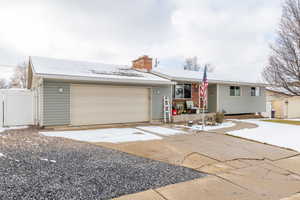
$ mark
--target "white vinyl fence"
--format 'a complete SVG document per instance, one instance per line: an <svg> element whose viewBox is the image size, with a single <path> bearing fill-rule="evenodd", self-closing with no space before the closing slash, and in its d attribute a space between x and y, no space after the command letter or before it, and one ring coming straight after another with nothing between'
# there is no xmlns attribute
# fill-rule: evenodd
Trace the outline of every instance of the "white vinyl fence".
<svg viewBox="0 0 300 200"><path fill-rule="evenodd" d="M1 99L0 117L1 123L0 121L0 126L14 126L33 125L34 123L34 113L35 108L34 103L34 96L32 92L28 90L6 89L8 90L0 90L0 101Z"/></svg>
<svg viewBox="0 0 300 200"><path fill-rule="evenodd" d="M263 111L262 116L267 118L271 118L272 108L272 103L270 102L266 102L266 112L264 112Z"/></svg>

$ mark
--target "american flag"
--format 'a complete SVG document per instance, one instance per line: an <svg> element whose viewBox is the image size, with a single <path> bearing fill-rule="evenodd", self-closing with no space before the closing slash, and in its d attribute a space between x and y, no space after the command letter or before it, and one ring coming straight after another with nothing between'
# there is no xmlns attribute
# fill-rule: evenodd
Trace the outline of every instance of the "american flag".
<svg viewBox="0 0 300 200"><path fill-rule="evenodd" d="M199 100L202 99L202 104L203 108L205 108L207 104L208 98L208 87L207 72L207 66L205 66L203 77L202 84L200 88L200 91Z"/></svg>

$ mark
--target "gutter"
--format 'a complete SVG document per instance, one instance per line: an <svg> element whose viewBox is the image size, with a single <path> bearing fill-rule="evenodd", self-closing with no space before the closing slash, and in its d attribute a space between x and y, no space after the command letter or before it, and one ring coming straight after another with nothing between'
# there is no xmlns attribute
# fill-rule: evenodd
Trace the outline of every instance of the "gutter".
<svg viewBox="0 0 300 200"><path fill-rule="evenodd" d="M98 82L101 83L124 83L152 85L175 85L176 83L172 81L166 81L153 80L149 80L129 79L124 79L104 78L95 77L81 76L77 76L61 75L57 75L41 74L37 73L34 75L47 79L59 80L78 81Z"/></svg>
<svg viewBox="0 0 300 200"><path fill-rule="evenodd" d="M269 84L259 83L244 82L236 81L231 81L217 80L209 79L208 77L208 83L223 84L243 85L248 86L256 86L265 87L269 86ZM183 78L181 78L169 76L165 74L159 72L153 71L150 72L153 74L159 76L162 78L165 78L173 81L184 82L202 82L202 79L198 78L200 79Z"/></svg>

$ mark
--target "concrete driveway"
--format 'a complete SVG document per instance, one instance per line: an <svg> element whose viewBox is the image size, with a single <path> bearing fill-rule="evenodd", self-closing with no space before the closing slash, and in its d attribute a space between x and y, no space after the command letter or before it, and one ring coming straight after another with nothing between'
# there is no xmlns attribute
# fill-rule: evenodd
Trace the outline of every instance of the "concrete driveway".
<svg viewBox="0 0 300 200"><path fill-rule="evenodd" d="M254 124L241 122L235 122L236 126L229 126L204 132L202 131L190 130L183 126L167 125L142 125L129 127L104 129L81 132L76 132L46 133L46 135L53 136L63 136L71 139L88 141L100 146L128 153L132 155L151 159L178 166L190 168L197 171L209 174L210 175L203 178L169 185L139 193L132 194L118 198L120 200L150 199L165 200L197 199L214 200L239 200L268 199L273 200L285 198L285 200L298 198L300 190L300 157L299 152L274 146L235 137L226 135L227 131L231 131L246 128L250 129L258 126ZM82 133L89 134L87 138L82 139ZM116 132L121 134L112 134Z"/></svg>
<svg viewBox="0 0 300 200"><path fill-rule="evenodd" d="M203 172L210 173L209 177L171 185L156 189L119 198L120 200L133 199L158 199L178 200L183 199L230 200L234 199L241 200L266 199L275 200L297 195L300 190L300 159L299 152L247 140L230 136L223 134L228 130L232 130L250 126L257 127L253 125L239 123L236 127L210 132L202 132L178 135L165 137L161 140L144 141L115 144L109 143L96 143L99 145L136 155L168 163L191 168Z"/></svg>

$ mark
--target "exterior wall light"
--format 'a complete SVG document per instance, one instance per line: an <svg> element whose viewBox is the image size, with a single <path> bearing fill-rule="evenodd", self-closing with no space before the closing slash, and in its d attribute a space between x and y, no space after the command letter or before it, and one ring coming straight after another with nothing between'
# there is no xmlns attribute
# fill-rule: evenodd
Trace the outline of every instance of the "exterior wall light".
<svg viewBox="0 0 300 200"><path fill-rule="evenodd" d="M63 91L64 91L62 87L61 86L58 90L59 93L63 93Z"/></svg>

